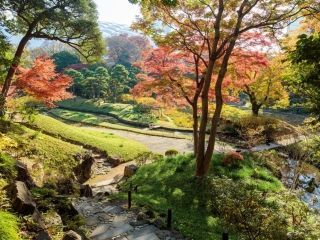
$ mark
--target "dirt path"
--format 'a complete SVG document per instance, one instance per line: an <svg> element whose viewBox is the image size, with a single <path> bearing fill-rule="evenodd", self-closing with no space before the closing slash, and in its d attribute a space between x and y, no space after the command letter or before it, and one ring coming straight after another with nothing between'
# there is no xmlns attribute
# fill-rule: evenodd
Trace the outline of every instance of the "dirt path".
<svg viewBox="0 0 320 240"><path fill-rule="evenodd" d="M165 137L157 136L153 136L136 133L120 130L107 129L99 127L86 126L82 126L82 128L92 130L100 131L114 134L119 136L137 141L147 146L149 150L155 153L164 154L167 150L171 149L175 149L180 153L192 153L193 149L193 144L192 140L186 139L177 139ZM230 151L235 149L227 144L221 143L217 143L216 147L216 151L221 152Z"/></svg>

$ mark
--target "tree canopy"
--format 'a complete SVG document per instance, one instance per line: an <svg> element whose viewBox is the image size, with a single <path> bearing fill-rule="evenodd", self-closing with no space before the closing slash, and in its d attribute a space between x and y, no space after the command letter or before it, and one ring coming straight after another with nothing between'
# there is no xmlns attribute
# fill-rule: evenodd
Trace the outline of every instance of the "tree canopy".
<svg viewBox="0 0 320 240"><path fill-rule="evenodd" d="M41 0L22 1L18 0L0 0L0 12L1 26L8 34L17 35L22 35L22 39L19 43L14 55L11 65L8 70L2 89L1 98L5 100L11 86L13 78L21 60L21 57L28 42L32 39L38 39L53 40L61 42L71 47L81 54L84 59L91 60L95 60L99 58L104 51L104 47L100 31L97 22L97 12L95 3L91 0L57 0L55 1ZM3 112L5 101L0 101L0 111Z"/></svg>
<svg viewBox="0 0 320 240"><path fill-rule="evenodd" d="M57 71L60 72L67 67L73 64L77 64L82 63L77 55L67 51L62 51L52 55L51 57L54 61L56 66Z"/></svg>

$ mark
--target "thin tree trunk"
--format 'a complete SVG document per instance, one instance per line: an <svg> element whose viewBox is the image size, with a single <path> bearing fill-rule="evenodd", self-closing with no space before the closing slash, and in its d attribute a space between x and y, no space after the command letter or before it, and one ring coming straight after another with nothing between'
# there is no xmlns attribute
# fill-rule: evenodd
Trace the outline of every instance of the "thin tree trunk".
<svg viewBox="0 0 320 240"><path fill-rule="evenodd" d="M192 108L193 112L193 131L194 147L194 156L197 156L198 139L199 135L198 137L198 109L197 102L196 100L193 104Z"/></svg>
<svg viewBox="0 0 320 240"><path fill-rule="evenodd" d="M12 83L13 78L19 65L20 64L22 55L24 51L24 49L31 37L29 33L27 33L21 40L19 44L15 54L11 65L6 76L4 84L2 88L1 95L0 107L0 111L1 115L4 115L5 113L5 108L6 100L10 87Z"/></svg>

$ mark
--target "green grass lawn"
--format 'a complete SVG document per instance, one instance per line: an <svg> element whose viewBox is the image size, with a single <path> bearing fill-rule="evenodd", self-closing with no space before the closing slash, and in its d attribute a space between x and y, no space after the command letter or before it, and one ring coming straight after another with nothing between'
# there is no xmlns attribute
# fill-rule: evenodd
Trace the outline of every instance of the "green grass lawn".
<svg viewBox="0 0 320 240"><path fill-rule="evenodd" d="M42 115L41 114L36 116L35 121L31 124L36 127L47 132L56 135L57 137L61 136L60 137L74 141L97 148L108 153L112 157L121 159L123 161L129 161L134 159L141 154L148 151L146 147L142 144L131 140L116 136L111 133L107 133L99 131L83 129L83 128L70 125L66 124L48 116Z"/></svg>
<svg viewBox="0 0 320 240"><path fill-rule="evenodd" d="M107 114L111 113L123 119L138 122L149 124L150 123L154 123L154 118L152 114L142 113L136 110L134 106L130 104L114 103L107 103L98 101L82 99L83 98L75 98L58 103L58 106L65 107L75 110L92 112L93 113Z"/></svg>
<svg viewBox="0 0 320 240"><path fill-rule="evenodd" d="M81 123L91 124L111 129L127 131L146 135L157 136L167 137L181 139L187 139L191 138L189 136L180 134L178 135L172 133L168 133L159 131L155 131L143 130L138 128L128 127L123 125L112 123L111 123L107 117L102 117L104 116L94 114L75 111L67 110L56 108L57 109L53 109L49 110L49 113L53 115L63 119Z"/></svg>
<svg viewBox="0 0 320 240"><path fill-rule="evenodd" d="M191 239L204 240L212 240L221 239L222 227L219 218L213 216L209 209L209 205L206 198L201 196L206 195L205 190L199 188L199 186L194 177L195 165L195 159L191 156L180 156L172 158L165 158L157 161L151 164L142 166L134 176L128 182L123 185L124 189L128 187L130 181L134 186L138 185L138 193L133 194L133 204L138 205L145 206L154 210L159 214L166 213L168 208L172 208L174 217L174 227ZM222 155L215 155L208 178L223 176L227 176L235 181L241 180L256 187L257 189L277 192L283 189L281 182L277 179L265 168L258 165L249 157L247 157L241 167L236 169L229 169L222 167L221 163L222 159ZM126 199L126 194L120 193L116 198Z"/></svg>

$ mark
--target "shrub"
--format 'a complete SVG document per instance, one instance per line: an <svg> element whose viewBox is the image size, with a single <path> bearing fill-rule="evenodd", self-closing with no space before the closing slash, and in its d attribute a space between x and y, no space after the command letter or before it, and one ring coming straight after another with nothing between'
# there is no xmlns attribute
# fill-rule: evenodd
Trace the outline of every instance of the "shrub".
<svg viewBox="0 0 320 240"><path fill-rule="evenodd" d="M258 240L258 239L269 240L269 239L278 240L287 239L287 230L288 224L285 217L279 213L280 209L280 205L275 202L268 199L268 195L255 189L253 186L250 186L242 182L234 182L233 180L225 178L212 179L211 186L211 199L212 212L221 218L228 231L233 232L237 232L241 239Z"/></svg>
<svg viewBox="0 0 320 240"><path fill-rule="evenodd" d="M180 153L176 150L174 149L170 149L165 152L165 156L171 157L169 156L175 156L179 154Z"/></svg>
<svg viewBox="0 0 320 240"><path fill-rule="evenodd" d="M227 167L236 168L234 167L239 167L241 163L242 162L244 161L244 157L239 153L235 152L228 152L224 157L222 163L223 166Z"/></svg>
<svg viewBox="0 0 320 240"><path fill-rule="evenodd" d="M18 221L17 217L11 214L11 213L0 211L0 240L20 240L18 225Z"/></svg>
<svg viewBox="0 0 320 240"><path fill-rule="evenodd" d="M135 103L133 96L130 94L122 94L120 100L121 98L121 101L122 103L133 104Z"/></svg>

